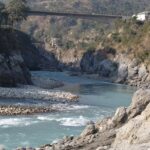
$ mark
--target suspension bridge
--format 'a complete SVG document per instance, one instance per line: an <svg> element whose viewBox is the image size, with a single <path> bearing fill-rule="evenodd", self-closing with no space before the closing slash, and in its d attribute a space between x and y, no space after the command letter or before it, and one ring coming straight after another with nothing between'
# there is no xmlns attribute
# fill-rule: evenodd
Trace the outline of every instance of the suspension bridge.
<svg viewBox="0 0 150 150"><path fill-rule="evenodd" d="M33 10L31 9L27 11L28 16L57 16L72 17L86 19L121 19L125 18L125 16L117 15L101 14L97 14L91 13L93 14L83 13L78 13L62 12L47 11L41 10Z"/></svg>

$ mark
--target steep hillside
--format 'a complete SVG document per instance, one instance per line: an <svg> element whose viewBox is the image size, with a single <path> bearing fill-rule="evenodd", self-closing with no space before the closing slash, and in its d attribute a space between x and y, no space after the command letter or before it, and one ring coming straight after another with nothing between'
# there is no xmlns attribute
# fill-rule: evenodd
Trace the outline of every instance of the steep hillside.
<svg viewBox="0 0 150 150"><path fill-rule="evenodd" d="M104 37L95 50L87 51L83 56L80 64L81 68L84 72L93 73L98 73L100 77L106 78L108 79L112 78L112 80L117 82L126 83L133 85L139 85L142 83L147 83L147 86L150 80L150 44L149 46L150 40L150 23L148 22L143 23L135 21L136 20L131 20L127 21L120 21L116 22L116 29L113 30Z"/></svg>
<svg viewBox="0 0 150 150"><path fill-rule="evenodd" d="M149 46L150 38L150 22L146 22L144 23L138 22L135 20L131 20L127 21L117 21L116 24L116 29L107 35L101 43L101 46L104 47L110 47L117 50L118 53L126 53L128 56L129 57L133 58L137 58L139 62L144 62L148 64L150 63L150 44Z"/></svg>
<svg viewBox="0 0 150 150"><path fill-rule="evenodd" d="M41 9L45 8L49 10L60 11L64 11L79 12L98 13L102 13L119 14L128 14L133 15L131 14L146 10L150 10L150 5L149 0L58 0L60 1L54 0L27 0L28 3L30 7L33 7L34 9L41 8ZM5 3L9 2L11 0L0 0L1 1Z"/></svg>
<svg viewBox="0 0 150 150"><path fill-rule="evenodd" d="M128 14L132 15L134 13L150 9L150 5L149 0L63 0L59 1L53 0L43 0L45 1L39 0L32 0L29 2L31 7L31 5L35 5L40 8L44 8L51 10L66 11L81 12L98 13L102 13L119 14Z"/></svg>
<svg viewBox="0 0 150 150"><path fill-rule="evenodd" d="M76 54L79 58L84 51L93 49L97 49L98 45L102 40L108 32L115 28L114 21L109 19L97 20L85 20L73 18L61 17L34 17L30 16L21 26L21 30L27 33L32 36L38 41L43 44L41 48L47 51L55 54L58 58L58 59L64 63L69 63L72 61L76 61ZM56 11L63 11L82 12L95 13L118 14L125 14L125 15L129 14L131 15L137 12L148 10L150 5L149 0L123 0L125 1L119 0L81 0L63 0L59 1L53 0L30 0L28 2L29 6L38 9L45 9ZM70 60L68 60L68 56L70 56Z"/></svg>

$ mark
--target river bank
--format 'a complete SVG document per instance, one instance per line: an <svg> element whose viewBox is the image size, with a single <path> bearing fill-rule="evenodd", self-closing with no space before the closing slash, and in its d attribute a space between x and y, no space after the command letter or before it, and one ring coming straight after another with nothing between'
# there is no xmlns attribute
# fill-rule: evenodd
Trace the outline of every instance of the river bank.
<svg viewBox="0 0 150 150"><path fill-rule="evenodd" d="M149 116L150 110L149 112L150 102L150 91L149 89L145 89L143 90L139 90L134 94L131 105L127 108L124 107L118 108L114 116L113 117L109 117L101 121L94 123L89 124L79 136L75 137L71 136L72 137L66 137L58 142L54 144L48 144L38 149L40 150L48 150L46 149L53 150L100 150L129 150L127 149L134 150L147 150L150 146L149 140L150 140L149 134L150 132L148 129L150 116L149 118ZM146 133L145 131L146 128Z"/></svg>
<svg viewBox="0 0 150 150"><path fill-rule="evenodd" d="M28 106L19 105L19 104L0 105L0 115L2 116L29 115L40 113L45 113L59 111L64 110L63 106L61 105L54 105L53 103L61 104L64 103L75 103L77 102L79 97L76 95L69 92L65 92L61 90L54 90L54 88L56 88L64 86L64 84L63 82L52 79L49 77L44 77L44 78L32 75L32 79L33 85L18 85L18 87L14 88L8 88L0 87L0 98L3 99L18 99L18 101L23 102L24 100L24 103L29 100L33 100L38 102L38 100L42 100L44 102L50 102L45 106L39 106L35 105L31 106L28 104Z"/></svg>

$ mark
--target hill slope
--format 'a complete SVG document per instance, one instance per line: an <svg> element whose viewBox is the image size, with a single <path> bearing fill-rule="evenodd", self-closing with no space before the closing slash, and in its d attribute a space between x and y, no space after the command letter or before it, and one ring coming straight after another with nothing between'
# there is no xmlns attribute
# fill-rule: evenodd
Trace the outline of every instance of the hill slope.
<svg viewBox="0 0 150 150"><path fill-rule="evenodd" d="M39 0L29 0L30 6L33 5L37 5L37 6L42 8L47 7L45 8L52 10L65 11L82 12L97 13L101 13L118 14L128 14L133 15L131 14L139 12L141 11L148 10L150 9L150 5L149 0L63 0L59 1L51 0L43 0L45 1Z"/></svg>

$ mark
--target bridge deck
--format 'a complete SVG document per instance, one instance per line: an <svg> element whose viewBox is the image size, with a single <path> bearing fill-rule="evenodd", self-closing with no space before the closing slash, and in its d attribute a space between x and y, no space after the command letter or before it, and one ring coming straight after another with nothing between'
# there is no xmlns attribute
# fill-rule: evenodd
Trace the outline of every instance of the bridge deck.
<svg viewBox="0 0 150 150"><path fill-rule="evenodd" d="M63 16L70 17L85 18L98 18L96 19L101 18L105 18L118 19L116 18L120 19L124 16L118 15L113 15L99 14L92 14L78 13L73 13L61 12L57 12L43 11L39 11L31 10L27 12L29 14L27 15L34 16L32 15L37 16Z"/></svg>

